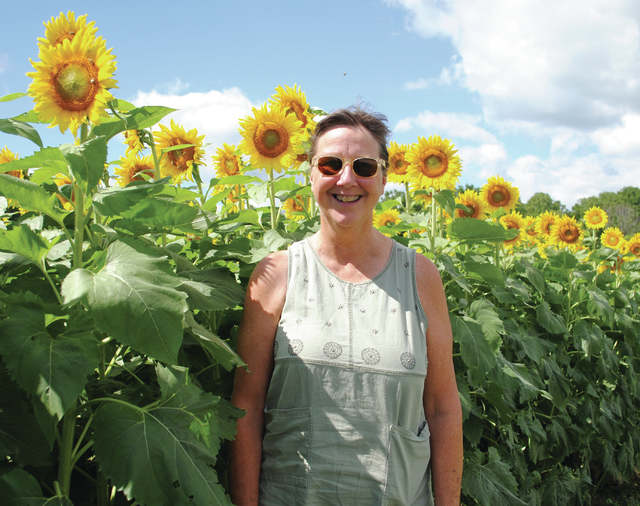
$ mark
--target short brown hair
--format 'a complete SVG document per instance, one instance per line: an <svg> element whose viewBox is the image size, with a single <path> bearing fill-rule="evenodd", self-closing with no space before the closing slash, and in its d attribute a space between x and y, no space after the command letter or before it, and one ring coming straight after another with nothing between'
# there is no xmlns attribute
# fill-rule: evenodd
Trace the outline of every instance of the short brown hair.
<svg viewBox="0 0 640 506"><path fill-rule="evenodd" d="M311 145L309 157L310 161L315 155L317 142L322 135L335 128L340 127L360 127L370 133L379 144L379 157L385 161L384 175L386 174L389 158L387 147L387 140L391 133L387 125L387 119L385 115L367 110L367 108L360 105L355 105L348 108L334 110L318 122L314 133L310 139Z"/></svg>

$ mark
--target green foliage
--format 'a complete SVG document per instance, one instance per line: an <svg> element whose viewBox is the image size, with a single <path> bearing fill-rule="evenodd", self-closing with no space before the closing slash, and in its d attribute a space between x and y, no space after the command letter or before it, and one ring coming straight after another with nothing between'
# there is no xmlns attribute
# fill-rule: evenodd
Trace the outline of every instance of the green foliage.
<svg viewBox="0 0 640 506"><path fill-rule="evenodd" d="M548 211L557 213L558 214L564 214L567 212L567 208L558 200L554 201L551 196L543 192L538 192L531 196L527 202L519 206L519 211L525 216L538 216L543 213Z"/></svg>

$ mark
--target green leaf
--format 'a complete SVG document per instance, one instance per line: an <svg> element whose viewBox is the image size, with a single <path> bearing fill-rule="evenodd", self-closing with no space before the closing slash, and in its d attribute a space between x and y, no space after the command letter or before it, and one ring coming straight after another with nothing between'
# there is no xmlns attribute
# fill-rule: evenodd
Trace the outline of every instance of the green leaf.
<svg viewBox="0 0 640 506"><path fill-rule="evenodd" d="M447 233L452 240L456 240L464 244L474 244L486 242L497 243L514 238L519 232L513 229L505 229L502 225L477 219L455 219L448 226Z"/></svg>
<svg viewBox="0 0 640 506"><path fill-rule="evenodd" d="M565 322L563 317L553 312L548 303L543 301L536 309L537 320L547 331L553 334L564 334L568 332Z"/></svg>
<svg viewBox="0 0 640 506"><path fill-rule="evenodd" d="M493 307L487 303L482 299L478 299L471 304L470 311L474 316L476 321L481 325L486 339L493 353L497 354L502 343L500 335L505 333L503 322Z"/></svg>
<svg viewBox="0 0 640 506"><path fill-rule="evenodd" d="M47 254L51 246L46 239L32 231L30 227L22 223L19 227L15 227L9 230L4 230L0 229L0 250L8 251L19 254L26 258L43 269L43 259Z"/></svg>
<svg viewBox="0 0 640 506"><path fill-rule="evenodd" d="M536 289L540 294L544 295L546 292L546 283L543 272L539 270L532 267L527 266L525 269L525 276L529 281Z"/></svg>
<svg viewBox="0 0 640 506"><path fill-rule="evenodd" d="M5 313L7 318L0 323L0 351L12 377L30 395L41 402L49 414L60 420L66 411L82 392L87 381L87 376L95 370L100 359L97 341L90 331L75 332L68 330L63 334L52 336L45 325L45 311L38 307L14 306L7 309Z"/></svg>
<svg viewBox="0 0 640 506"><path fill-rule="evenodd" d="M595 286L594 289L588 291L590 297L587 303L587 308L590 313L599 315L610 327L614 327L614 311L603 292Z"/></svg>
<svg viewBox="0 0 640 506"><path fill-rule="evenodd" d="M105 137L97 137L85 142L79 146L72 144L63 144L60 148L66 159L72 172L80 187L85 194L89 194L99 183L104 172L104 166L107 160L107 145Z"/></svg>
<svg viewBox="0 0 640 506"><path fill-rule="evenodd" d="M24 97L28 96L28 94L26 93L21 92L18 92L10 94L0 97L0 102L7 102L15 100Z"/></svg>
<svg viewBox="0 0 640 506"><path fill-rule="evenodd" d="M583 351L587 357L601 354L603 349L603 334L599 327L587 324L584 320L579 320L573 328L574 345L578 349Z"/></svg>
<svg viewBox="0 0 640 506"><path fill-rule="evenodd" d="M130 185L124 188L114 186L106 189L102 189L93 195L93 203L99 213L105 216L116 216L132 208L152 195L156 195L162 192L165 186L162 182L149 183L145 182L138 185Z"/></svg>
<svg viewBox="0 0 640 506"><path fill-rule="evenodd" d="M40 147L43 147L42 141L36 129L27 123L13 119L0 119L0 131L9 134L20 136L33 142Z"/></svg>
<svg viewBox="0 0 640 506"><path fill-rule="evenodd" d="M174 506L231 505L231 501L218 483L213 467L217 458L207 444L209 438L202 435L216 429L212 415L197 416L177 407L160 407L147 412L120 404L106 404L97 411L95 417L94 450L103 472L130 499L135 498L139 503L153 505L170 504ZM200 429L197 436L192 432L196 427Z"/></svg>
<svg viewBox="0 0 640 506"><path fill-rule="evenodd" d="M454 216L454 210L456 206L455 199L455 195L453 191L447 189L443 189L436 193L434 197L436 201L450 216Z"/></svg>
<svg viewBox="0 0 640 506"><path fill-rule="evenodd" d="M183 279L183 288L189 296L188 302L191 308L209 311L214 310L222 310L240 305L244 300L245 291L226 268L213 268L209 269L194 269L185 271L179 274ZM196 305L192 305L194 301Z"/></svg>
<svg viewBox="0 0 640 506"><path fill-rule="evenodd" d="M198 340L201 344L212 356L215 360L227 370L230 371L235 367L244 367L246 365L237 353L231 349L227 343L197 323L193 317L192 313L188 312L186 316L185 323L187 327Z"/></svg>
<svg viewBox="0 0 640 506"><path fill-rule="evenodd" d="M71 502L67 499L62 497L53 497L48 499L42 496L42 491L37 481L33 476L21 469L15 469L6 474L0 475L0 494L3 506L73 506Z"/></svg>
<svg viewBox="0 0 640 506"><path fill-rule="evenodd" d="M247 188L247 192L250 198L259 206L263 204L269 200L269 191L268 189L269 185L269 181L262 184L258 184L251 186Z"/></svg>
<svg viewBox="0 0 640 506"><path fill-rule="evenodd" d="M35 154L4 164L0 164L0 172L6 172L18 170L26 170L41 167L48 161L60 161L66 163L66 161L60 149L51 147L42 148L34 153Z"/></svg>
<svg viewBox="0 0 640 506"><path fill-rule="evenodd" d="M490 285L495 287L504 288L505 286L505 282L501 270L493 264L485 263L481 263L469 260L464 261L464 268L468 273L473 274L482 279Z"/></svg>
<svg viewBox="0 0 640 506"><path fill-rule="evenodd" d="M557 268L562 268L563 270L567 270L572 269L578 266L579 262L574 255L568 252L563 250L555 253L550 250L551 254L549 256L549 261L551 266Z"/></svg>
<svg viewBox="0 0 640 506"><path fill-rule="evenodd" d="M478 449L466 464L463 476L463 492L475 498L479 504L495 506L528 506L517 497L518 491L516 479L510 472L508 465L500 460L497 450L491 446L489 450L489 461L484 465Z"/></svg>
<svg viewBox="0 0 640 506"><path fill-rule="evenodd" d="M274 252L283 249L294 242L292 239L282 237L278 231L271 229L264 234L263 241L264 245L270 252Z"/></svg>
<svg viewBox="0 0 640 506"><path fill-rule="evenodd" d="M534 378L530 373L526 365L519 363L513 363L507 360L503 357L499 357L498 361L501 366L502 371L508 376L516 380L519 386L527 390L537 393L550 400L553 400L552 396L542 388L543 385L539 384L539 378Z"/></svg>
<svg viewBox="0 0 640 506"><path fill-rule="evenodd" d="M92 129L92 137L104 136L107 141L116 135L126 130L137 130L149 128L157 123L165 116L176 110L160 106L145 106L129 111L125 122L119 119L110 122L104 121Z"/></svg>
<svg viewBox="0 0 640 506"><path fill-rule="evenodd" d="M99 272L95 273L82 269L73 270L62 283L62 294L67 305L81 300L93 318L98 329L140 352L162 361L173 364L177 363L177 354L182 341L184 314L187 309L186 294L177 290L182 281L172 273L168 260L156 249L149 248L131 239L123 239L113 243L108 247L105 265Z"/></svg>
<svg viewBox="0 0 640 506"><path fill-rule="evenodd" d="M49 193L41 187L29 181L13 177L6 174L0 174L0 194L7 198L13 199L19 202L20 206L27 210L32 211L39 212L51 218L62 225L64 217L69 213L58 207L58 201L56 196Z"/></svg>
<svg viewBox="0 0 640 506"><path fill-rule="evenodd" d="M453 335L454 341L460 343L461 355L464 362L470 370L468 372L473 384L479 385L488 372L493 368L496 360L496 356L484 333L481 325L476 321L466 316L460 317L454 314L450 314Z"/></svg>
<svg viewBox="0 0 640 506"><path fill-rule="evenodd" d="M231 215L227 218L217 222L217 225L223 225L231 223L251 224L261 228L260 220L258 214L255 210L251 209L252 210L243 210L236 214Z"/></svg>

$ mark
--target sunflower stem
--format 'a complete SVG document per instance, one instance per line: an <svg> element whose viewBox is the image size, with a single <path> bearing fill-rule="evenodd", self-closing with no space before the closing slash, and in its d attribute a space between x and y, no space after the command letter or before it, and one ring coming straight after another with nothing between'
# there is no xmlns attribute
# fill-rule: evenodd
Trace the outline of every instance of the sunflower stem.
<svg viewBox="0 0 640 506"><path fill-rule="evenodd" d="M70 493L70 488L71 474L73 467L72 458L75 428L76 426L76 417L74 414L77 404L75 400L63 418L63 430L62 441L60 447L58 482L60 486L60 492L62 496L69 497Z"/></svg>
<svg viewBox="0 0 640 506"><path fill-rule="evenodd" d="M155 172L154 177L156 181L161 180L161 173L159 161L156 150L156 148L152 132L150 131L148 136L151 150L154 162Z"/></svg>
<svg viewBox="0 0 640 506"><path fill-rule="evenodd" d="M277 219L275 201L275 191L273 171L272 169L269 173L269 180L268 191L270 200L271 214L271 222L272 226L271 228L275 230L277 227Z"/></svg>
<svg viewBox="0 0 640 506"><path fill-rule="evenodd" d="M411 203L411 198L408 181L405 181L404 185L405 187L405 211L408 215L410 213Z"/></svg>
<svg viewBox="0 0 640 506"><path fill-rule="evenodd" d="M432 209L431 210L431 253L435 258L435 249L436 227L436 214L437 206L435 196L436 191L434 187L431 187L431 194L432 198L431 205Z"/></svg>

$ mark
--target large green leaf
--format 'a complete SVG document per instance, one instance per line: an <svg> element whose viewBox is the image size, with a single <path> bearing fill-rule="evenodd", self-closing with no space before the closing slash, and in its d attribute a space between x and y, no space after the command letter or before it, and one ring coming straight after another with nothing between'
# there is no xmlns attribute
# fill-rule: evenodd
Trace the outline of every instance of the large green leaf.
<svg viewBox="0 0 640 506"><path fill-rule="evenodd" d="M169 262L162 253L133 240L124 239L110 244L104 267L96 273L83 269L73 270L63 282L62 293L66 303L72 303L81 300L92 316L98 329L140 352L167 363L177 364L177 353L182 341L184 314L187 309L186 294L176 289L182 281L172 273Z"/></svg>
<svg viewBox="0 0 640 506"><path fill-rule="evenodd" d="M130 209L150 196L160 193L164 188L165 184L160 182L150 183L145 183L137 185L130 185L124 188L114 186L106 189L102 189L93 196L93 203L99 213L105 216L116 216Z"/></svg>
<svg viewBox="0 0 640 506"><path fill-rule="evenodd" d="M451 314L450 316L454 341L460 343L461 357L469 369L468 373L473 385L479 385L482 380L495 364L496 356L484 333L481 325L470 317Z"/></svg>
<svg viewBox="0 0 640 506"><path fill-rule="evenodd" d="M508 229L499 224L476 219L457 219L452 221L448 227L447 232L451 239L459 241L464 244L472 244L486 242L490 242L494 243L512 239L518 234L518 230Z"/></svg>
<svg viewBox="0 0 640 506"><path fill-rule="evenodd" d="M246 365L237 353L231 349L227 343L211 332L197 323L190 312L186 316L186 326L206 350L210 353L212 358L226 369L230 371L237 366L241 367Z"/></svg>
<svg viewBox="0 0 640 506"><path fill-rule="evenodd" d="M210 440L218 438L213 396L209 394L198 402L194 402L192 389L182 389L178 386L169 384L161 375L160 379L164 392L169 398L165 404L153 410L145 411L121 404L106 404L95 413L94 450L101 469L116 487L123 490L128 498L135 498L140 504L158 506L232 505L219 482L213 469L216 459L215 445ZM198 403L198 409L191 413L188 409L193 410Z"/></svg>
<svg viewBox="0 0 640 506"><path fill-rule="evenodd" d="M66 163L63 153L61 152L59 148L47 147L37 151L32 155L4 164L0 164L0 172L6 173L4 172L19 170L26 170L41 167L47 162L52 161L58 161Z"/></svg>
<svg viewBox="0 0 640 506"><path fill-rule="evenodd" d="M36 129L27 123L13 119L0 119L0 131L10 134L17 135L30 140L40 147L43 147L42 141Z"/></svg>
<svg viewBox="0 0 640 506"><path fill-rule="evenodd" d="M131 110L127 114L124 122L119 119L114 119L110 121L104 121L92 128L92 136L96 137L100 136L104 136L107 141L116 135L126 130L137 130L149 128L159 122L161 119L176 110L161 106L145 106Z"/></svg>
<svg viewBox="0 0 640 506"><path fill-rule="evenodd" d="M518 491L516 479L510 472L508 465L500 460L497 450L491 446L489 450L489 461L485 464L478 449L466 464L463 476L463 492L475 498L480 505L503 506L526 506L528 505L517 497Z"/></svg>
<svg viewBox="0 0 640 506"><path fill-rule="evenodd" d="M43 269L43 264L42 260L51 247L47 240L40 235L35 233L27 224L22 224L18 227L15 227L9 230L4 230L0 229L0 250L8 251L19 254L26 258Z"/></svg>
<svg viewBox="0 0 640 506"><path fill-rule="evenodd" d="M505 282L501 270L494 265L487 263L481 263L469 260L464 261L464 267L467 272L480 278L492 286L503 288L505 287Z"/></svg>
<svg viewBox="0 0 640 506"><path fill-rule="evenodd" d="M46 409L48 413L59 420L84 389L88 375L94 371L98 364L100 357L96 339L89 330L79 332L68 330L62 334L52 337L45 324L45 313L43 309L33 306L12 306L5 311L7 318L0 323L0 351L11 375L24 390L35 399L39 400Z"/></svg>
<svg viewBox="0 0 640 506"><path fill-rule="evenodd" d="M23 92L18 92L6 95L0 97L0 102L7 102L15 100L19 98L25 97L29 95L28 94Z"/></svg>
<svg viewBox="0 0 640 506"><path fill-rule="evenodd" d="M590 297L587 304L587 307L590 313L599 315L605 323L612 327L614 326L614 311L604 293L598 288L594 286L594 289L588 291Z"/></svg>
<svg viewBox="0 0 640 506"><path fill-rule="evenodd" d="M107 160L107 144L104 137L97 137L85 142L77 147L75 144L64 144L60 148L66 159L74 176L83 192L87 194L93 190L99 183L104 172L104 167Z"/></svg>
<svg viewBox="0 0 640 506"><path fill-rule="evenodd" d="M470 311L473 315L475 319L481 326L487 342L494 353L497 354L500 348L502 341L500 334L504 334L505 330L502 320L497 313L494 307L489 304L483 299L477 299L470 305Z"/></svg>
<svg viewBox="0 0 640 506"><path fill-rule="evenodd" d="M204 310L208 311L213 310L221 310L236 306L243 303L245 291L226 268L212 268L210 269L194 269L181 272L179 277L184 278L182 288L189 296L188 302L190 308Z"/></svg>
<svg viewBox="0 0 640 506"><path fill-rule="evenodd" d="M57 197L49 193L43 188L29 181L21 179L5 174L0 174L0 194L7 198L16 200L22 208L31 211L39 212L53 219L62 225L64 217L69 213L59 207Z"/></svg>
<svg viewBox="0 0 640 506"><path fill-rule="evenodd" d="M61 497L54 497L47 499L42 495L42 491L38 482L32 475L21 469L15 469L6 474L0 475L0 494L3 506L72 506L72 504L68 499Z"/></svg>
<svg viewBox="0 0 640 506"><path fill-rule="evenodd" d="M543 301L536 309L538 321L547 331L553 334L564 334L568 332L565 322L563 317L553 312L548 303Z"/></svg>

